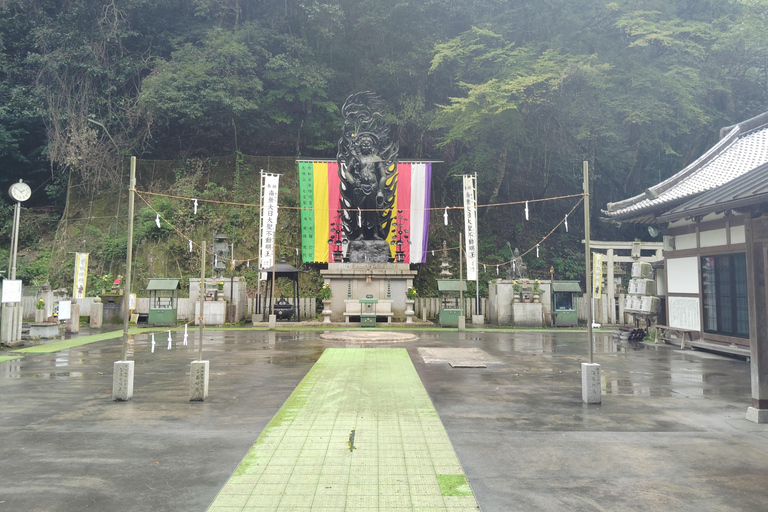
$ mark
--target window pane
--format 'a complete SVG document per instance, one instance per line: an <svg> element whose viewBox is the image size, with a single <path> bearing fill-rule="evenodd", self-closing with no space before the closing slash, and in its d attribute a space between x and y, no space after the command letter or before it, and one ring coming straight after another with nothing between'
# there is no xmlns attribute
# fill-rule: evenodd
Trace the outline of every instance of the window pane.
<svg viewBox="0 0 768 512"><path fill-rule="evenodd" d="M745 254L735 254L733 257L733 272L735 317L734 334L745 337L749 336L748 292L747 287L746 257Z"/></svg>
<svg viewBox="0 0 768 512"><path fill-rule="evenodd" d="M717 300L715 274L715 266L714 257L701 257L702 277L703 304L704 316L704 329L707 331L717 331Z"/></svg>
<svg viewBox="0 0 768 512"><path fill-rule="evenodd" d="M717 307L718 315L718 331L725 333L733 333L733 321L732 270L731 259L730 255L716 257L715 262L717 287L718 295L717 299L718 303Z"/></svg>

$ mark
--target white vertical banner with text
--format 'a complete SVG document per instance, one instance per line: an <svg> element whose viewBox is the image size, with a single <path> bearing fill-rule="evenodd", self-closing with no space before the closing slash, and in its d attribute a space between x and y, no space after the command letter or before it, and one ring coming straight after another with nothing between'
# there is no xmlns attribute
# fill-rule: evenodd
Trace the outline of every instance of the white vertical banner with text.
<svg viewBox="0 0 768 512"><path fill-rule="evenodd" d="M73 297L77 299L85 298L87 282L88 263L89 253L76 253L75 258Z"/></svg>
<svg viewBox="0 0 768 512"><path fill-rule="evenodd" d="M602 285L602 272L603 254L595 252L593 254L593 297L596 299L601 299Z"/></svg>
<svg viewBox="0 0 768 512"><path fill-rule="evenodd" d="M271 268L274 264L274 237L276 228L278 213L278 195L279 179L280 175L274 174L262 174L262 203L260 215L260 224L259 265L260 269L264 269Z"/></svg>
<svg viewBox="0 0 768 512"><path fill-rule="evenodd" d="M477 214L476 185L476 176L464 175L463 180L464 213L465 229L465 251L467 263L467 280L475 282L478 278L478 247Z"/></svg>

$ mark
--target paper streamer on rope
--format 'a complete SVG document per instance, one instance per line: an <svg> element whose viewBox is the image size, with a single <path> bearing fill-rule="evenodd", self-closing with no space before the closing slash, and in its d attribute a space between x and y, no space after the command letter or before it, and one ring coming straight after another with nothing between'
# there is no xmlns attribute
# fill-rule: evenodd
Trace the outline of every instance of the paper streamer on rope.
<svg viewBox="0 0 768 512"><path fill-rule="evenodd" d="M194 203L194 213L196 216L198 209L198 201L197 199L193 199Z"/></svg>
<svg viewBox="0 0 768 512"><path fill-rule="evenodd" d="M448 207L445 207L444 213L443 218L444 216L444 225L447 226L448 224Z"/></svg>
<svg viewBox="0 0 768 512"><path fill-rule="evenodd" d="M525 218L527 222L529 219L529 214L528 201L526 201L525 204Z"/></svg>
<svg viewBox="0 0 768 512"><path fill-rule="evenodd" d="M161 226L160 216L159 213L158 213L155 220L157 227L160 228Z"/></svg>
<svg viewBox="0 0 768 512"><path fill-rule="evenodd" d="M168 343L167 350L171 350L172 348L172 341L171 332L172 331L168 330Z"/></svg>
<svg viewBox="0 0 768 512"><path fill-rule="evenodd" d="M536 257L539 258L539 244L536 244Z"/></svg>
<svg viewBox="0 0 768 512"><path fill-rule="evenodd" d="M337 162L324 162L298 161L299 175L302 243L301 248L303 262L334 262L333 251L329 251L330 229L336 222L340 205L340 194L341 180ZM403 210L403 218L407 220L410 243L406 249L406 263L421 263L425 261L428 241L431 176L431 163L398 163L397 187L392 215L396 215L397 210ZM341 215L349 215L350 221L357 215L358 224L362 221L362 212L359 207ZM386 241L391 242L394 237L394 232Z"/></svg>
<svg viewBox="0 0 768 512"><path fill-rule="evenodd" d="M565 214L565 218L564 221L566 232L568 232L568 214Z"/></svg>
<svg viewBox="0 0 768 512"><path fill-rule="evenodd" d="M154 353L155 345L155 336L153 332L151 335L151 353Z"/></svg>
<svg viewBox="0 0 768 512"><path fill-rule="evenodd" d="M188 241L189 252L192 252L193 250L193 244L191 240Z"/></svg>
<svg viewBox="0 0 768 512"><path fill-rule="evenodd" d="M186 346L187 346L188 342L188 326L186 323L184 326L184 330L183 345Z"/></svg>

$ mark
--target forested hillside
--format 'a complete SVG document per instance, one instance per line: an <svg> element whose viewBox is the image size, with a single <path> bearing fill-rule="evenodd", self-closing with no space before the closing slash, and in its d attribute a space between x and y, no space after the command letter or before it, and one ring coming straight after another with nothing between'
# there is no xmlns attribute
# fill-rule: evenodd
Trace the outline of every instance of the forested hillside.
<svg viewBox="0 0 768 512"><path fill-rule="evenodd" d="M78 197L93 198L126 186L126 156L135 155L145 162L170 160L174 175L169 187L218 188L217 199L232 200L237 195L234 162L225 181L194 173L218 167L217 158L334 157L341 124L340 107L348 95L365 89L378 93L390 107L401 157L442 160L433 188L433 205L460 205L459 181L449 176L478 172L480 204L495 204L580 193L582 160L591 162L593 215L608 202L631 196L686 166L717 140L718 129L768 110L768 0L417 0L258 0L0 0L0 190L22 177L34 190L22 230L25 278L56 278L34 243L41 235L67 232L57 222L64 212L69 182L78 185ZM505 242L528 250L574 206L567 201L534 204L527 223L520 206L485 208L480 213L481 262L501 262L510 255ZM541 259L528 259L532 271L547 274L550 264L563 276L576 277L581 260L579 209L569 230L542 248ZM7 259L11 227L11 202L5 193L0 204L0 258ZM445 240L457 245L460 217L448 227L434 221L433 247ZM594 238L633 238L643 231L621 230L593 222ZM225 214L207 226L210 230L236 232ZM101 252L99 268L112 268L111 257ZM119 239L122 227L116 225L111 241Z"/></svg>

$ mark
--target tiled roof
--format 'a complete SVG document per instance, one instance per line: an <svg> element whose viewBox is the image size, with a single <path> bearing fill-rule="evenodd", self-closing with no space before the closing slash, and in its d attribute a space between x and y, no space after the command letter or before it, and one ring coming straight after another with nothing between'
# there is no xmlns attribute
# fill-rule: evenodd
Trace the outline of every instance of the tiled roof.
<svg viewBox="0 0 768 512"><path fill-rule="evenodd" d="M653 223L657 217L700 194L729 182L768 162L768 112L731 127L722 139L701 157L673 176L649 189L643 194L615 203L609 203L603 213L607 220L631 222Z"/></svg>
<svg viewBox="0 0 768 512"><path fill-rule="evenodd" d="M764 202L768 199L768 164L764 164L741 176L721 186L701 194L681 205L660 216L659 220L663 222L669 222L683 218L704 215L711 213L734 209L744 208Z"/></svg>

